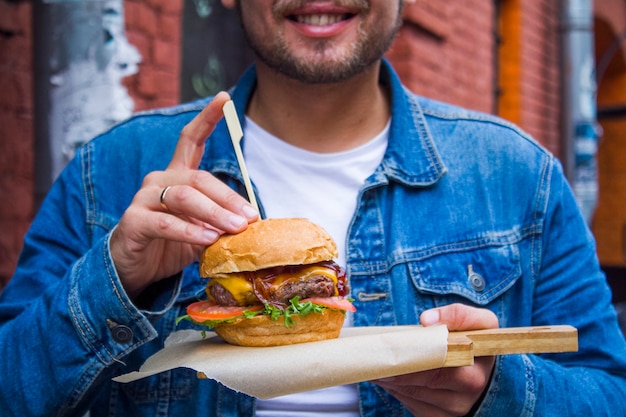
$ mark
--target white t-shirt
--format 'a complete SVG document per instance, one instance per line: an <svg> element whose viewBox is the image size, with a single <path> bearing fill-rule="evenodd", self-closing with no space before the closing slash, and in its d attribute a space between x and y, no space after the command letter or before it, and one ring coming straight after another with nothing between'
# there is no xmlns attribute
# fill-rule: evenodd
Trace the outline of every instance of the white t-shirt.
<svg viewBox="0 0 626 417"><path fill-rule="evenodd" d="M367 143L351 150L334 153L315 153L294 146L268 133L250 119L246 117L243 146L243 151L249 173L265 210L266 217L304 217L322 226L337 243L339 257L335 260L341 265L345 265L345 247L347 229L355 211L358 193L366 178L373 173L382 160L387 144L389 125L379 134ZM341 417L354 417L359 415L357 385L346 385L270 399L257 401L257 416L266 417L294 416L307 417L330 415ZM351 318L347 317L346 326L351 325Z"/></svg>

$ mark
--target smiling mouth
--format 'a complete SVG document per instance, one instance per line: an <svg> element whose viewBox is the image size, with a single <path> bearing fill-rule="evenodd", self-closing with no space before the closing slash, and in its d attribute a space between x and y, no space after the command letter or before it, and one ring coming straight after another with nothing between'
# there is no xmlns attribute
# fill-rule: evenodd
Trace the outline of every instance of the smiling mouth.
<svg viewBox="0 0 626 417"><path fill-rule="evenodd" d="M325 26L335 24L353 17L353 15L347 13L345 14L311 14L295 15L289 16L289 19L299 23L308 25L317 26Z"/></svg>

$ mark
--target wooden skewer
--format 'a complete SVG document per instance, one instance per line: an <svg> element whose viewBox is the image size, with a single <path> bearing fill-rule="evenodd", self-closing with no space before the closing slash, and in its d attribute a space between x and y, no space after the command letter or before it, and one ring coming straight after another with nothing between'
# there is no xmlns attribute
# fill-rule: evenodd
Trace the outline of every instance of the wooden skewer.
<svg viewBox="0 0 626 417"><path fill-rule="evenodd" d="M259 209L250 178L247 170L241 146L241 141L243 137L243 132L233 101L229 100L223 105L223 111L229 132L235 151L237 159L243 178L249 201L259 213Z"/></svg>

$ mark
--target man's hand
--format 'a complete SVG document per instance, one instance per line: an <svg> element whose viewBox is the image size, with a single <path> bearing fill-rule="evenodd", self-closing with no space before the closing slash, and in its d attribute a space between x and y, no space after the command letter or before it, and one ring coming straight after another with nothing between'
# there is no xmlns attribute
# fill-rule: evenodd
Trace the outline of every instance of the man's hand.
<svg viewBox="0 0 626 417"><path fill-rule="evenodd" d="M249 223L258 219L258 214L249 202L209 173L198 170L205 148L205 142L223 115L222 107L230 98L226 92L217 95L181 132L173 157L165 171L152 172L145 177L142 186L125 212L111 237L110 246L111 254L122 283L130 297L136 296L152 283L175 274L197 259L205 246L211 244L224 232L235 233L243 231ZM167 187L167 191L161 200L163 190Z"/></svg>
<svg viewBox="0 0 626 417"><path fill-rule="evenodd" d="M434 417L441 416L461 416L466 415L480 398L488 383L495 363L495 357L482 357L476 358L474 366L452 368L443 368L373 381L382 387L404 404L413 415ZM475 330L499 327L498 319L491 311L484 309L479 309L459 304L454 304L447 306L426 311L420 316L422 326L430 326L438 324L447 324L449 331Z"/></svg>

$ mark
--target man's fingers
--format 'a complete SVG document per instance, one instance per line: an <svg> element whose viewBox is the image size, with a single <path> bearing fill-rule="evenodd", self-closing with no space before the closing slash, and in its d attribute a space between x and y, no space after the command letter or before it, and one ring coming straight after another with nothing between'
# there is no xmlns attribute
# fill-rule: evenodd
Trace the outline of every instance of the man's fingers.
<svg viewBox="0 0 626 417"><path fill-rule="evenodd" d="M430 326L438 324L447 324L449 331L472 330L494 328L499 327L497 316L489 310L472 307L461 304L452 304L442 307L436 308L423 312L420 318L421 324L425 326Z"/></svg>
<svg viewBox="0 0 626 417"><path fill-rule="evenodd" d="M404 404L415 417L448 417L465 415L468 408L463 405L459 393L444 391L433 390L425 388L421 388L417 390L411 390L392 388L384 388L391 394ZM446 407L441 407L442 403ZM416 399L415 395L419 392ZM443 398L443 402L439 401Z"/></svg>
<svg viewBox="0 0 626 417"><path fill-rule="evenodd" d="M153 211L164 211L170 214L180 216L199 224L207 224L219 230L231 233L236 233L244 230L249 222L258 219L258 213L246 200L225 184L208 172L195 170L170 170L163 172L155 172L147 175L141 190L137 194L136 199Z"/></svg>
<svg viewBox="0 0 626 417"><path fill-rule="evenodd" d="M218 229L232 233L243 231L248 223L248 219L244 216L235 213L226 209L221 205L210 199L195 188L187 185L174 185L169 188L165 199L166 211L175 215L181 215L184 213L184 218L194 219L201 223L209 224Z"/></svg>
<svg viewBox="0 0 626 417"><path fill-rule="evenodd" d="M452 391L458 393L464 393L469 396L471 396L481 393L490 375L491 363L483 357L476 358L476 368L471 366L451 368L442 368L397 376L389 378L373 381L388 388L393 387L405 390L405 393L411 390L417 390L421 387L436 390Z"/></svg>
<svg viewBox="0 0 626 417"><path fill-rule="evenodd" d="M212 132L217 124L223 116L222 106L231 98L227 92L219 92L213 99L194 119L183 128L172 159L168 168L177 169L197 169L199 165L204 152L205 144L207 138Z"/></svg>

